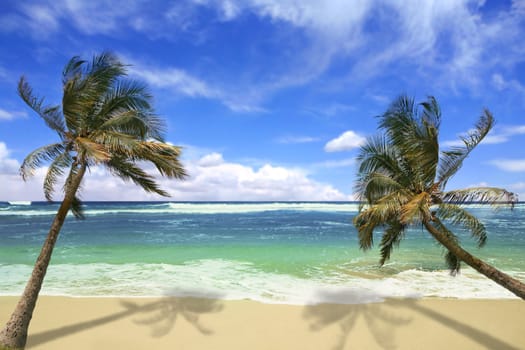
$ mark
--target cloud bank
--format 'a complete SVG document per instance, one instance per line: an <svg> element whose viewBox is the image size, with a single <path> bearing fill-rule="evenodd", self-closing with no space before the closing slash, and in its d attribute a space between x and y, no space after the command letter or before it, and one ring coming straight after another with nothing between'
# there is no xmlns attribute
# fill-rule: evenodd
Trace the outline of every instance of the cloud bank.
<svg viewBox="0 0 525 350"><path fill-rule="evenodd" d="M221 153L209 153L196 160L189 160L184 163L190 177L184 181L178 181L161 178L157 179L163 189L167 190L173 197L167 198L147 193L136 186L111 176L103 169L99 167L91 168L84 179L81 195L81 199L103 201L108 200L131 201L170 200L179 201L327 201L350 200L351 198L330 185L318 182L310 178L304 171L266 164L258 168L224 160ZM9 153L4 143L0 143L0 180L3 184L0 188L0 200L43 200L42 181L47 168L41 168L36 171L34 178L24 183L18 174L19 162L8 157ZM56 192L55 200L61 200L61 193ZM154 169L148 168L149 172L155 174Z"/></svg>

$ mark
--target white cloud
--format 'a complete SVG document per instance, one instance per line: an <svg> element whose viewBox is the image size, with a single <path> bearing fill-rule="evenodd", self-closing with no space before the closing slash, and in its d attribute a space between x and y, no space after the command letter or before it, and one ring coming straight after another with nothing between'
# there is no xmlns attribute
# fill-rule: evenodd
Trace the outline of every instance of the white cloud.
<svg viewBox="0 0 525 350"><path fill-rule="evenodd" d="M348 151L360 147L366 140L366 138L351 130L345 132L338 137L329 141L324 148L326 152L331 152Z"/></svg>
<svg viewBox="0 0 525 350"><path fill-rule="evenodd" d="M174 94L197 98L206 98L218 101L234 112L249 113L262 113L266 110L258 105L263 93L261 92L252 95L250 91L240 91L242 88L237 87L233 89L229 87L217 87L213 84L191 74L184 70L174 67L160 68L147 66L129 57L125 57L124 61L132 63L129 69L129 73L143 80L152 86L172 91Z"/></svg>
<svg viewBox="0 0 525 350"><path fill-rule="evenodd" d="M260 201L315 200L319 201L330 200L350 200L351 197L342 193L331 185L318 182L309 178L305 171L266 164L257 168L237 163L225 161L221 153L211 153L203 156L199 159L186 161L185 166L190 176L186 181L180 181L158 178L159 185L173 196L169 198L164 198L157 195L146 193L133 184L124 182L117 178L108 175L104 169L96 167L91 168L84 180L81 195L82 200L149 200L210 201L217 200ZM3 184L0 188L0 200L43 200L42 187L42 182L46 169L41 167L29 182L24 183L18 174L0 174L0 179ZM61 194L57 191L56 199L60 200ZM149 169L150 173L155 173L154 169Z"/></svg>
<svg viewBox="0 0 525 350"><path fill-rule="evenodd" d="M525 172L525 159L516 159L512 160L508 159L497 159L495 160L491 160L489 163L493 165L502 170L512 172Z"/></svg>
<svg viewBox="0 0 525 350"><path fill-rule="evenodd" d="M20 166L20 163L15 159L9 158L10 152L10 150L9 150L4 142L0 142L0 174L17 174ZM4 186L4 184L1 185Z"/></svg>
<svg viewBox="0 0 525 350"><path fill-rule="evenodd" d="M27 116L27 114L26 112L18 111L10 111L0 108L0 121L3 120L12 120L18 118L23 118Z"/></svg>
<svg viewBox="0 0 525 350"><path fill-rule="evenodd" d="M201 40L193 38L208 35L199 33L212 32L217 21L236 21L246 15L256 16L275 25L283 35L273 36L271 42L276 44L274 52L280 64L270 64L262 71L252 72L249 62L246 71L223 84L210 79L206 73L193 74L173 67L143 72L144 78L159 86L168 87L186 96L201 97L219 100L233 111L248 112L265 111L261 104L277 91L290 87L304 85L321 78L334 62L347 61L347 76L346 80L371 79L390 66L410 69L416 75L424 74L436 86L442 85L456 89L466 87L477 89L492 77L496 89L513 88L523 91L523 82L505 79L502 73L493 72L496 68L512 74L516 65L522 63L525 50L521 44L523 35L523 5L517 1L497 11L485 8L485 2L477 0L386 0L333 1L297 0L191 0L172 2L114 1L110 4L106 1L47 0L36 2L23 2L18 13L10 13L0 17L0 30L27 32L27 28L38 35L46 32L58 34L66 22L85 34L126 35L134 31L154 37L180 38L181 33L194 44L198 45ZM211 8L218 17L209 19L210 11L202 12ZM166 74L166 82L161 82L162 73Z"/></svg>
<svg viewBox="0 0 525 350"><path fill-rule="evenodd" d="M199 159L198 164L201 167L210 167L217 166L224 163L224 160L222 154L214 152L206 155Z"/></svg>
<svg viewBox="0 0 525 350"><path fill-rule="evenodd" d="M213 153L203 157L197 161L186 163L190 176L187 181L176 183L161 180L173 195L173 199L180 200L319 200L348 200L348 197L330 185L317 182L311 179L301 169L293 169L267 164L257 168L241 164L224 161L221 154Z"/></svg>
<svg viewBox="0 0 525 350"><path fill-rule="evenodd" d="M318 137L304 136L285 136L278 139L277 140L278 143L285 144L296 144L309 143L316 142L320 140Z"/></svg>
<svg viewBox="0 0 525 350"><path fill-rule="evenodd" d="M140 19L143 8L139 7L141 1L123 0L117 0L110 3L100 0L83 1L69 0L50 0L46 1L28 1L20 3L18 7L18 12L10 13L0 17L0 22L3 26L2 31L26 31L36 38L46 38L60 31L63 22L67 21L83 33L88 35L103 34L111 34L123 30L126 26L131 27Z"/></svg>
<svg viewBox="0 0 525 350"><path fill-rule="evenodd" d="M130 67L130 73L142 79L152 86L163 88L167 88L184 95L192 97L196 97L219 98L219 92L212 88L208 84L180 69L174 68L161 69L149 68L144 67L139 64L135 64Z"/></svg>
<svg viewBox="0 0 525 350"><path fill-rule="evenodd" d="M492 76L492 81L497 90L501 91L508 90L512 91L516 93L520 96L525 99L525 86L517 80L513 79L509 80L505 79L500 73L494 73Z"/></svg>

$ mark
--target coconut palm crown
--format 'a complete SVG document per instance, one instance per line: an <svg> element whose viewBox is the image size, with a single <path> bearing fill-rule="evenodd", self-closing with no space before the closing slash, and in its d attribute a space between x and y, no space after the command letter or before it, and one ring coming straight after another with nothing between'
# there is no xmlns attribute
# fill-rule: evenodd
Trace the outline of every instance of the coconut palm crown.
<svg viewBox="0 0 525 350"><path fill-rule="evenodd" d="M162 120L154 114L151 104L152 97L143 84L134 81L121 79L126 75L125 65L109 52L94 57L92 62L83 61L78 57L73 57L66 66L63 72L63 93L62 106L44 106L43 99L34 98L32 89L23 76L20 80L18 90L21 97L45 122L48 126L58 134L60 141L37 149L28 155L23 162L20 171L24 179L33 174L34 169L46 162L50 162L44 182L44 192L46 199L51 200L57 182L69 168L68 181L84 169L96 165L102 165L113 174L125 180L131 180L148 192L152 192L165 196L169 195L158 186L153 177L140 168L137 162L146 161L153 163L163 176L180 179L185 178L185 171L179 162L180 148L165 143L162 135L164 127ZM79 214L78 199L75 199L73 209L74 214Z"/></svg>
<svg viewBox="0 0 525 350"><path fill-rule="evenodd" d="M26 343L28 328L58 235L70 209L76 217L82 217L81 204L77 194L87 169L96 166L104 167L112 174L124 180L130 180L148 192L168 196L167 192L161 189L153 177L142 168L143 164L152 163L163 177L181 179L187 175L179 160L181 149L164 142L163 135L164 123L155 115L152 105L152 97L143 84L125 78L127 67L109 52L93 56L92 61L86 61L74 56L65 67L62 78L63 96L61 105L53 106L44 105L44 100L34 96L32 89L23 76L19 81L18 90L20 96L45 122L47 126L58 134L59 141L36 149L25 158L20 169L22 177L26 179L42 166L48 166L43 185L45 198L51 201L57 185L64 180L63 188L64 196L23 293L12 315L0 333L0 348L23 349Z"/></svg>
<svg viewBox="0 0 525 350"><path fill-rule="evenodd" d="M356 192L361 203L359 213L353 220L358 232L360 246L364 251L373 247L374 231L379 228L384 228L380 244L380 265L389 260L394 247L399 245L409 225L423 225L435 239L447 249L445 259L453 275L460 271L460 261L464 262L522 298L525 298L525 285L473 256L460 246L458 238L447 226L461 226L468 229L480 248L486 243L487 235L485 226L461 205L465 203L476 202L497 205L506 204L512 206L517 200L517 196L503 189L490 187L481 187L446 191L447 182L455 175L471 152L484 138L494 125L494 119L491 113L485 109L475 126L466 136L461 137L461 144L445 151L440 151L438 138L441 119L440 107L434 97L430 97L424 102L416 106L412 98L401 96L393 102L384 114L378 117L381 134L369 138L361 148L358 157L359 166Z"/></svg>

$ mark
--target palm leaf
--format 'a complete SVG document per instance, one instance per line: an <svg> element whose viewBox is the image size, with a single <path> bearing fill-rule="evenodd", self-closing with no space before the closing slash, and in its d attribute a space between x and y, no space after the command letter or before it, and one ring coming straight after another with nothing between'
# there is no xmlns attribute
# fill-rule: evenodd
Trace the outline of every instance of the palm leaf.
<svg viewBox="0 0 525 350"><path fill-rule="evenodd" d="M462 204L474 202L483 204L500 205L508 205L513 206L518 200L517 195L504 189L489 187L474 187L476 188L471 188L449 191L442 194L443 201L455 204Z"/></svg>
<svg viewBox="0 0 525 350"><path fill-rule="evenodd" d="M391 222L396 221L400 214L401 203L406 199L398 193L394 193L384 197L381 201L372 205L365 205L354 219L353 222L358 231L358 235L361 249L366 250L370 249L373 244L373 232L376 227L386 225Z"/></svg>
<svg viewBox="0 0 525 350"><path fill-rule="evenodd" d="M445 261L450 271L450 274L454 276L460 271L461 265L461 260L451 252L447 250L445 254ZM450 240L455 244L459 246L459 241L458 237L449 230L439 219L439 218L435 217L431 224L435 227Z"/></svg>
<svg viewBox="0 0 525 350"><path fill-rule="evenodd" d="M394 247L398 247L404 235L405 225L397 221L391 221L386 228L381 240L380 247L380 252L381 256L380 263L381 266L385 264L385 262L389 260Z"/></svg>
<svg viewBox="0 0 525 350"><path fill-rule="evenodd" d="M453 225L461 225L469 230L474 238L476 238L479 248L485 245L487 237L486 229L484 225L473 215L463 208L457 205L453 204L445 203L441 203L438 208L435 215L442 220L446 220L450 221Z"/></svg>
<svg viewBox="0 0 525 350"><path fill-rule="evenodd" d="M76 219L84 219L85 217L82 203L78 196L75 196L72 202L71 206L71 210Z"/></svg>
<svg viewBox="0 0 525 350"><path fill-rule="evenodd" d="M111 158L111 155L104 146L105 145L92 141L91 139L82 137L78 137L75 139L79 154L85 154L85 156L89 158L89 160L95 164L100 163L107 161Z"/></svg>
<svg viewBox="0 0 525 350"><path fill-rule="evenodd" d="M468 133L468 135L464 137L460 137L464 146L458 147L454 147L447 151L442 152L440 160L440 163L438 175L438 183L444 188L449 179L461 168L463 162L475 147L480 143L493 127L494 123L494 119L490 111L485 109L482 115L476 124L474 130Z"/></svg>
<svg viewBox="0 0 525 350"><path fill-rule="evenodd" d="M168 197L169 194L163 190L159 188L158 184L154 180L154 178L139 167L134 164L133 163L122 158L114 157L108 162L104 163L104 164L110 172L116 175L126 181L132 181L137 185L141 187L147 192L157 193L162 196Z"/></svg>
<svg viewBox="0 0 525 350"><path fill-rule="evenodd" d="M162 176L168 177L169 178L184 179L187 175L179 160L182 148L159 142L151 142L145 141L140 143L140 147L136 147L134 154L140 160L146 160L154 164Z"/></svg>
<svg viewBox="0 0 525 350"><path fill-rule="evenodd" d="M392 177L382 173L375 172L373 173L367 174L366 178L363 179L356 183L356 187L357 193L362 194L362 200L366 199L370 203L375 203L385 196L393 192L404 190L404 187L392 178Z"/></svg>
<svg viewBox="0 0 525 350"><path fill-rule="evenodd" d="M60 155L65 149L63 143L55 143L53 144L47 145L39 148L33 151L23 160L20 170L21 175L24 180L33 175L35 170L46 162L51 161Z"/></svg>
<svg viewBox="0 0 525 350"><path fill-rule="evenodd" d="M52 201L52 196L54 191L54 187L59 178L64 175L64 169L71 166L73 162L73 160L69 152L63 152L54 159L47 170L43 185L45 197L48 201Z"/></svg>
<svg viewBox="0 0 525 350"><path fill-rule="evenodd" d="M372 173L381 173L391 177L393 179L403 185L407 185L407 174L400 161L399 155L395 152L395 148L392 148L385 136L377 136L368 138L366 143L361 148L357 158L359 166L359 181L365 183L366 183L366 178ZM360 187L358 187L358 193L364 194L360 191ZM362 198L367 197L363 195Z"/></svg>
<svg viewBox="0 0 525 350"><path fill-rule="evenodd" d="M66 130L63 118L59 106L44 106L44 99L35 97L32 89L23 76L20 79L18 86L18 92L23 101L41 117L45 121L46 125L56 132L62 140L64 139Z"/></svg>
<svg viewBox="0 0 525 350"><path fill-rule="evenodd" d="M427 100L419 105L423 106L423 120L425 125L431 125L433 129L439 130L440 125L441 121L441 110L439 105L437 101L434 96L429 96Z"/></svg>
<svg viewBox="0 0 525 350"><path fill-rule="evenodd" d="M405 225L412 224L416 222L420 222L425 219L429 219L430 217L429 205L430 201L430 196L427 192L423 192L414 196L407 202L402 205L401 208L400 222Z"/></svg>
<svg viewBox="0 0 525 350"><path fill-rule="evenodd" d="M74 79L82 74L82 69L81 71L82 66L86 61L82 60L79 56L75 56L70 59L70 60L66 65L64 68L62 75L62 81L64 85L68 82Z"/></svg>

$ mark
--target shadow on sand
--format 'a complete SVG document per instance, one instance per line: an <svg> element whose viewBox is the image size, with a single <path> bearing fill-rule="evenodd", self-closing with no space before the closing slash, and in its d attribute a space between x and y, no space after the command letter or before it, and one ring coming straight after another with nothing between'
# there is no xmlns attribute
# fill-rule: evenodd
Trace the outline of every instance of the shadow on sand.
<svg viewBox="0 0 525 350"><path fill-rule="evenodd" d="M509 350L518 350L520 349L479 329L473 327L423 305L416 300L397 300L393 299L386 302L387 305L405 307L423 315L453 330L474 341L480 345L488 349Z"/></svg>
<svg viewBox="0 0 525 350"><path fill-rule="evenodd" d="M342 291L335 293L330 293L324 292L319 295L320 300L334 300L334 302L341 302L345 300L354 304L318 304L305 307L303 317L310 321L310 329L314 331L319 331L326 327L335 324L339 325L341 335L339 337L332 348L334 350L342 350L350 340L350 335L355 326L358 319L363 318L375 341L384 349L396 349L395 336L395 331L397 327L408 325L412 321L408 318L396 316L394 311L388 311L388 308L383 307L384 303L359 303L362 299L363 293L371 293L368 291L359 292L355 291ZM379 299L379 297L373 299Z"/></svg>
<svg viewBox="0 0 525 350"><path fill-rule="evenodd" d="M334 304L330 303L306 306L303 317L309 321L311 330L319 331L328 326L338 324L341 334L331 349L336 350L343 350L347 343L351 344L350 335L355 326L356 322L359 318L363 318L371 334L379 346L385 349L397 349L395 338L396 330L411 323L412 319L406 316L402 317L396 315L402 309L407 309L439 323L473 341L481 347L488 349L509 350L518 350L518 348L481 330L464 323L428 307L414 299L389 299L381 303L347 304ZM362 292L350 292L328 293L319 294L320 300L333 300L337 303L359 301L362 296Z"/></svg>
<svg viewBox="0 0 525 350"><path fill-rule="evenodd" d="M223 308L223 304L219 301L221 295L212 295L205 299L201 298L171 297L162 297L155 301L143 304L129 301L122 300L120 303L124 310L109 315L34 334L30 334L28 341L28 345L35 346L52 341L59 338L92 329L122 319L131 317L134 323L151 327L151 335L154 337L161 337L168 334L174 327L178 318L182 317L192 325L200 332L205 335L211 335L213 331L205 327L200 320L200 316L204 314L220 312ZM192 293L183 293L190 295Z"/></svg>

